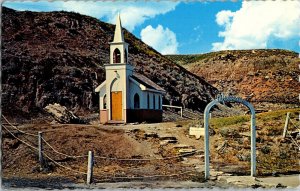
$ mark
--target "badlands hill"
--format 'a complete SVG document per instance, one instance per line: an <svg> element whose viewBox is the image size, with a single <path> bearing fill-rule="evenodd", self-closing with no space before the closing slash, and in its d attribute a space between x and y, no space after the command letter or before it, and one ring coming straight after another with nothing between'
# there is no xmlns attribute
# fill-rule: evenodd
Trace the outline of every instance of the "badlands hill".
<svg viewBox="0 0 300 191"><path fill-rule="evenodd" d="M98 96L93 90L104 80L105 74L103 65L109 63L109 42L113 39L114 25L102 22L94 18L71 12L44 12L16 11L3 6L2 13L2 111L7 114L15 115L18 113L22 115L31 116L41 112L48 103L59 103L80 114L94 112L98 110ZM129 44L129 60L136 67L136 71L143 74L162 87L167 91L163 101L164 104L181 105L194 110L202 111L208 102L214 98L219 91L199 76L193 74L162 55L125 30L125 39Z"/></svg>
<svg viewBox="0 0 300 191"><path fill-rule="evenodd" d="M252 102L261 102L287 104L298 104L299 100L300 84L298 80L300 72L299 69L300 60L297 53L288 50L268 49L261 49L257 50L241 50L223 51L194 55L172 55L166 56L171 60L184 67L189 71L197 75L202 77L211 84L226 94L230 94L242 97Z"/></svg>

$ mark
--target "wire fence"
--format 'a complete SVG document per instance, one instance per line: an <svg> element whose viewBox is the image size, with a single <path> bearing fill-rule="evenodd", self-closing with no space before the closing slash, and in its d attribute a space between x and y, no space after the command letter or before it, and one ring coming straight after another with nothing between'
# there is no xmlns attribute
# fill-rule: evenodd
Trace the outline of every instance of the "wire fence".
<svg viewBox="0 0 300 191"><path fill-rule="evenodd" d="M93 174L93 180L97 180L102 182L105 181L131 180L151 179L155 178L168 177L173 177L180 176L186 174L192 173L196 173L195 169L194 171L187 171L180 173L167 174L161 175L162 174L143 176L115 176L107 177L109 176L103 178L103 174ZM96 155L93 160L95 164L95 159L101 159L117 161L150 161L163 160L167 160L185 157L201 152L200 150L196 150L195 152L178 155L166 157L152 158L121 158L101 156ZM49 154L44 151L41 151L43 155L50 161L54 164L73 173L86 175L89 173L78 170L75 169L62 164L53 159ZM89 155L70 155L59 151L55 148L47 141L42 137L42 141L54 152L59 155L74 159L83 158L87 158ZM39 148L21 139L10 130L6 125L2 124L2 127L11 135L16 139L35 151L39 151ZM6 117L2 116L5 121L14 129L23 134L31 136L38 137L38 135L26 132L17 127L8 121ZM295 139L294 139L288 130L287 133L291 139L294 144L300 149L299 145ZM300 129L290 119L291 124L297 129Z"/></svg>
<svg viewBox="0 0 300 191"><path fill-rule="evenodd" d="M297 140L293 138L292 134L288 131L287 130L287 135L288 133L289 137L296 146L297 146L299 150L300 152L300 146L297 142ZM295 124L293 122L291 117L289 117L289 121L292 126L299 131L298 134L300 134L300 130L299 126L298 126Z"/></svg>
<svg viewBox="0 0 300 191"><path fill-rule="evenodd" d="M5 116L3 115L2 114L3 119L12 127L18 131L26 135L38 137L38 135L26 132L18 128L10 122L9 122Z"/></svg>
<svg viewBox="0 0 300 191"><path fill-rule="evenodd" d="M93 180L106 181L130 180L145 179L157 178L164 177L173 177L195 172L196 171L188 171L184 172L175 174L167 174L163 175L159 174L146 176L114 176L102 178L99 177L103 177L103 174L96 174L98 173L93 174ZM176 158L185 157L191 155L191 153L187 153L187 154L178 155L174 156L157 158L150 158L146 159L140 158L142 159L128 158L117 158L101 156L94 156L96 160L97 159L113 160L122 161L144 161L163 160L167 160ZM62 164L51 157L45 151L41 151L43 155L44 156L50 161L54 164L73 173L85 175L87 175L87 172L80 171ZM71 158L84 158L89 156L87 155L69 155L61 152L56 149L47 141L43 138L42 137L43 142L53 151L57 154ZM27 146L31 149L38 152L40 151L38 147L32 145L21 139L10 130L7 126L2 124L2 127L13 137ZM21 130L12 124L5 118L6 122L12 127L18 131L26 135L32 135L36 137L39 135L35 135ZM192 153L194 154L199 152L201 151L196 151Z"/></svg>

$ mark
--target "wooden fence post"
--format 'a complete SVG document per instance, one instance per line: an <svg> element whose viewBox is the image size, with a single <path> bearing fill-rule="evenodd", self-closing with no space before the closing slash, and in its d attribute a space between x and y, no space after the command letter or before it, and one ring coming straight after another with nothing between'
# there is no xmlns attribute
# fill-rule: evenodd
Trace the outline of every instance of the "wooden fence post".
<svg viewBox="0 0 300 191"><path fill-rule="evenodd" d="M284 129L283 134L283 138L285 138L287 133L288 126L290 117L290 112L288 112L286 118Z"/></svg>
<svg viewBox="0 0 300 191"><path fill-rule="evenodd" d="M39 131L38 134L38 147L39 151L38 152L39 158L40 168L42 169L44 165L43 162L44 164L43 157L43 152L42 137L42 132Z"/></svg>
<svg viewBox="0 0 300 191"><path fill-rule="evenodd" d="M92 183L93 169L93 153L94 152L90 151L88 153L88 162L87 177L87 184L91 184Z"/></svg>

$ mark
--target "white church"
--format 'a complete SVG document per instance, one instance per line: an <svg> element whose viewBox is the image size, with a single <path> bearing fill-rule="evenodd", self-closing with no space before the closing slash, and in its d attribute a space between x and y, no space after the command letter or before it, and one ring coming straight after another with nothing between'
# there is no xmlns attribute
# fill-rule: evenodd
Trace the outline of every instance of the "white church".
<svg viewBox="0 0 300 191"><path fill-rule="evenodd" d="M118 14L113 41L114 42L110 42L110 63L104 65L106 74L106 80L95 89L95 92L99 92L100 119L100 123L104 124L107 123L118 123L141 122L145 121L150 122L162 122L162 97L165 93L164 89L163 89L152 81L146 77L133 71L135 67L128 62L128 43L125 42L124 39L120 17Z"/></svg>

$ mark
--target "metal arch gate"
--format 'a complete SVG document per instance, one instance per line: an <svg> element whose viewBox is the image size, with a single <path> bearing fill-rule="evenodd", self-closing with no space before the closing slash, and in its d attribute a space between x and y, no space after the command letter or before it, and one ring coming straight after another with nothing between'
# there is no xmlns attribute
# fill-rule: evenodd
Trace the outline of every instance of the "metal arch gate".
<svg viewBox="0 0 300 191"><path fill-rule="evenodd" d="M231 102L236 102L240 103L244 105L250 110L251 114L251 176L256 176L256 139L255 114L255 110L253 106L248 102L240 98L230 96L226 97L225 97L221 94L214 100L207 105L204 111L204 118L205 138L205 144L204 142L205 148L205 179L209 178L209 127L209 113L212 107L218 103Z"/></svg>

